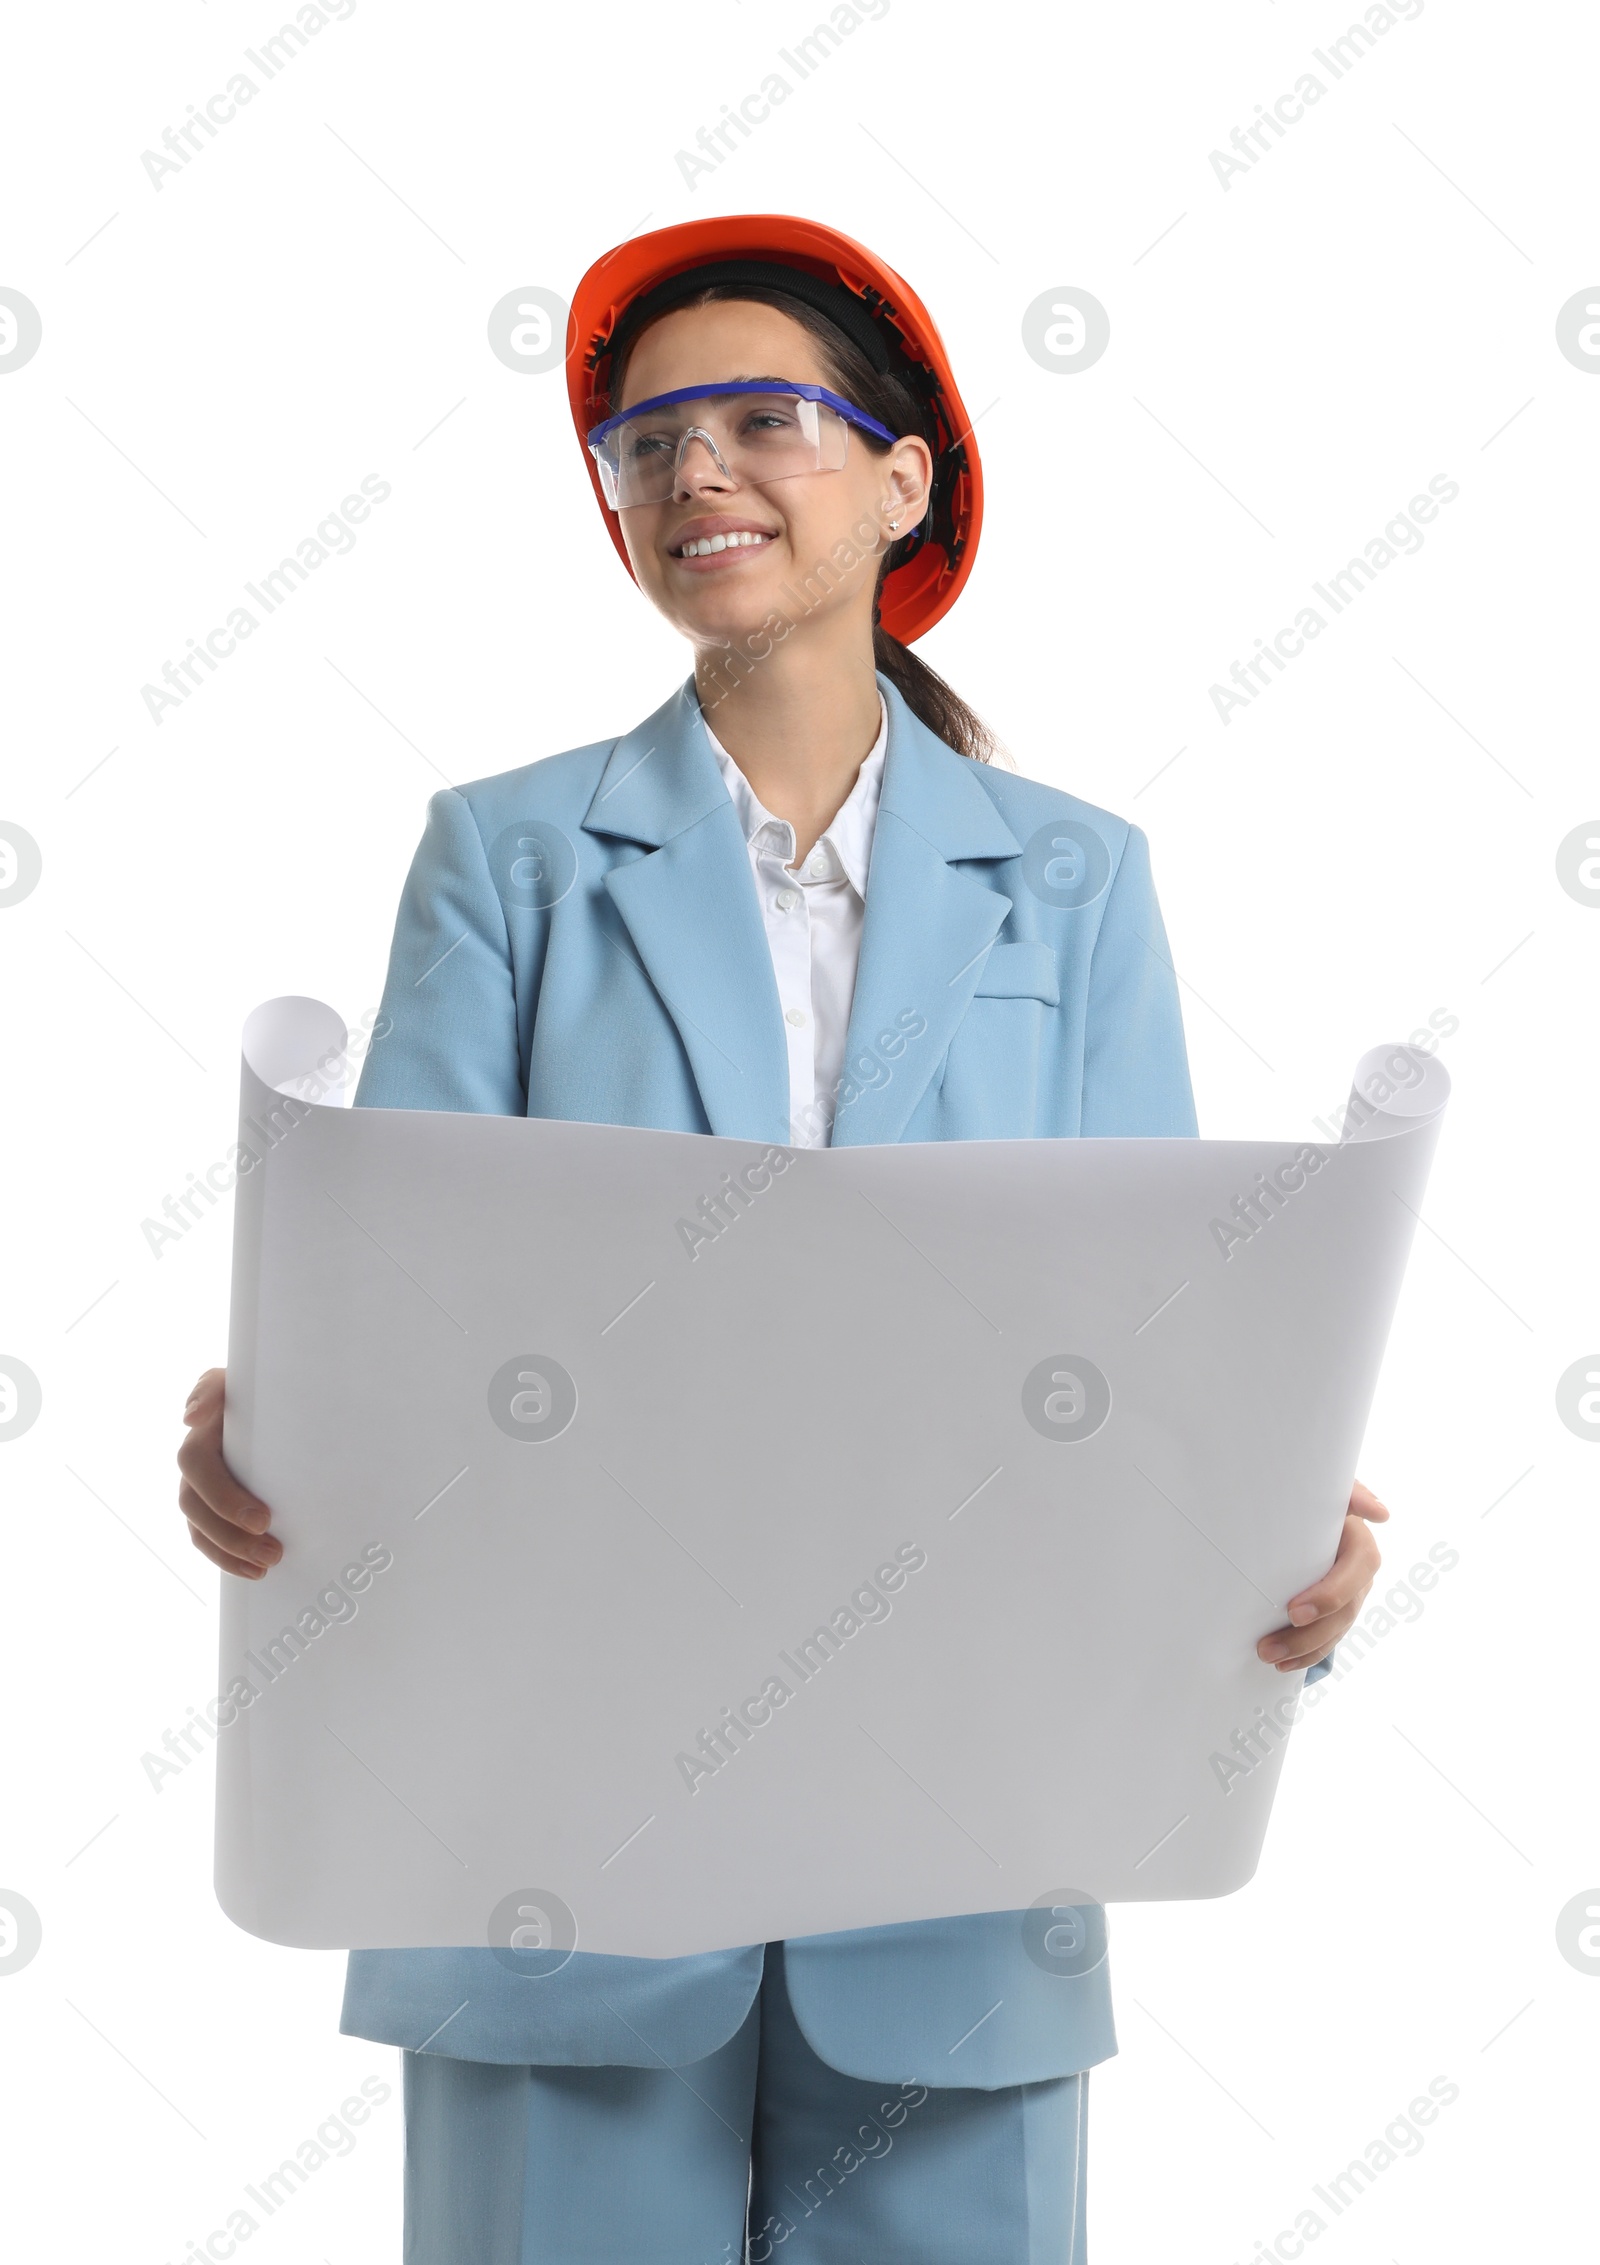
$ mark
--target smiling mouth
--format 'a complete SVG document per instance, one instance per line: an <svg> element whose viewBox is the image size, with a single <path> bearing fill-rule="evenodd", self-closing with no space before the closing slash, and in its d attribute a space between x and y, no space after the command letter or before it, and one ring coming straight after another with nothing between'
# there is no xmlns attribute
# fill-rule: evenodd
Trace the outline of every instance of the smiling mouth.
<svg viewBox="0 0 1600 2265"><path fill-rule="evenodd" d="M751 531L738 532L699 537L671 546L669 555L678 558L706 557L730 550L763 547L772 540L771 536Z"/></svg>

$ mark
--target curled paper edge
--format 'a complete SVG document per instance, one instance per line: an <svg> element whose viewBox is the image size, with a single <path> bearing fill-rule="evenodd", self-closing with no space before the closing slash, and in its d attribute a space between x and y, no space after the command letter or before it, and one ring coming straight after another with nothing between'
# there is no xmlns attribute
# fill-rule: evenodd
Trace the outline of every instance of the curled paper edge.
<svg viewBox="0 0 1600 2265"><path fill-rule="evenodd" d="M283 995L259 1003L246 1018L241 1035L242 1063L266 1090L313 1105L345 1106L355 1039L338 1013L323 1001L300 995ZM1355 1066L1339 1144L1388 1137L1439 1118L1449 1100L1452 1082L1439 1057L1403 1041L1368 1048Z"/></svg>
<svg viewBox="0 0 1600 2265"><path fill-rule="evenodd" d="M338 1106L344 1101L350 1064L351 1034L336 1010L318 999L288 994L262 1002L246 1017L241 1036L242 1061L267 1090L303 1101Z"/></svg>
<svg viewBox="0 0 1600 2265"><path fill-rule="evenodd" d="M1340 1145L1389 1137L1435 1122L1442 1115L1451 1093L1451 1078L1438 1057L1408 1043L1397 1042L1372 1048L1363 1054L1354 1069Z"/></svg>

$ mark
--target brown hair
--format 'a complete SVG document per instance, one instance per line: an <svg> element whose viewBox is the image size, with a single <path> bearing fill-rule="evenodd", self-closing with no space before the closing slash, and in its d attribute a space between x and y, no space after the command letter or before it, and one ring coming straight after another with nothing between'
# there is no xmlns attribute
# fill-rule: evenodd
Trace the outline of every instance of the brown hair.
<svg viewBox="0 0 1600 2265"><path fill-rule="evenodd" d="M709 285L681 304L693 307L717 300L748 300L770 305L799 324L815 341L834 390L898 435L917 434L938 454L928 413L913 387L893 372L878 373L861 350L827 316L781 290L757 283ZM942 677L881 626L878 602L886 575L910 556L917 543L916 529L887 548L879 569L873 608L874 662L922 723L956 753L988 763L996 753L996 740L986 725ZM642 331L625 338L607 380L612 412L620 406L627 363ZM858 428L852 428L853 439L878 455L886 454L890 444Z"/></svg>

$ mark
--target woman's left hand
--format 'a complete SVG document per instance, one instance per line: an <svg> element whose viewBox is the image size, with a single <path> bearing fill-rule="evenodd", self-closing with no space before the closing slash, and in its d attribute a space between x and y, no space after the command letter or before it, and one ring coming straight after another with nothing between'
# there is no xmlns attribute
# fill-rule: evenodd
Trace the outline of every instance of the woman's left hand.
<svg viewBox="0 0 1600 2265"><path fill-rule="evenodd" d="M1390 1511L1358 1480L1354 1486L1336 1559L1328 1573L1289 1601L1290 1625L1263 1637L1257 1645L1258 1657L1285 1672L1313 1666L1324 1658L1353 1623L1382 1560L1369 1523L1386 1521Z"/></svg>

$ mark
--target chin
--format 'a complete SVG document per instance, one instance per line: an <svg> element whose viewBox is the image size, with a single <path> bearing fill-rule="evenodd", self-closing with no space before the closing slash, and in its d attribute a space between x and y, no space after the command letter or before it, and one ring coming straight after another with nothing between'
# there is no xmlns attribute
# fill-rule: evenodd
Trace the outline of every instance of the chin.
<svg viewBox="0 0 1600 2265"><path fill-rule="evenodd" d="M723 602L707 602L677 611L676 620L680 631L696 643L738 647L761 631L774 613L793 611L782 605L776 583L765 593L746 590L734 595L731 591Z"/></svg>

